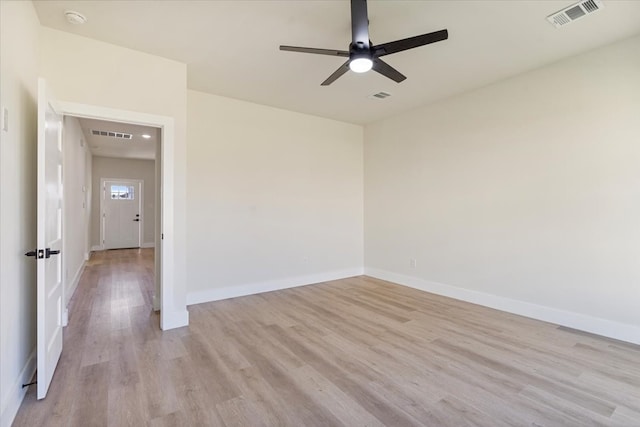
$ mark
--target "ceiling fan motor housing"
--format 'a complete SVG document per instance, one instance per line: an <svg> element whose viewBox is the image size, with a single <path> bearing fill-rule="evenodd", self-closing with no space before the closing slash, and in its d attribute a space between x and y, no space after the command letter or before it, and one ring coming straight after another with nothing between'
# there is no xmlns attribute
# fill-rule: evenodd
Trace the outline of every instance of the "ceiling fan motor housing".
<svg viewBox="0 0 640 427"><path fill-rule="evenodd" d="M374 59L370 48L356 45L356 44L350 42L349 49L349 56L350 60L361 58L367 58L371 60Z"/></svg>

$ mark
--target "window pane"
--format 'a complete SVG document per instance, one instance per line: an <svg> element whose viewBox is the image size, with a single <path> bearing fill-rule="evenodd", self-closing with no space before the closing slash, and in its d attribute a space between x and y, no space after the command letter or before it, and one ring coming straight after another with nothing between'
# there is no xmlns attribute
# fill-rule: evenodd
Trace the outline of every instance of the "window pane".
<svg viewBox="0 0 640 427"><path fill-rule="evenodd" d="M135 186L116 185L111 185L110 191L111 199L118 200L135 200L134 187Z"/></svg>

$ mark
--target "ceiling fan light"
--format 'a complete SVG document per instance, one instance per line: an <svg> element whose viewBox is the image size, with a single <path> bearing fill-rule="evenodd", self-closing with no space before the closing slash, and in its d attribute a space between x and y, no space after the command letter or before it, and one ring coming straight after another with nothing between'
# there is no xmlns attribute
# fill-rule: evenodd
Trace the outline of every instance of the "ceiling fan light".
<svg viewBox="0 0 640 427"><path fill-rule="evenodd" d="M349 68L354 72L359 73L363 73L371 70L373 63L371 59L366 57L361 57L359 58L355 58L349 62Z"/></svg>

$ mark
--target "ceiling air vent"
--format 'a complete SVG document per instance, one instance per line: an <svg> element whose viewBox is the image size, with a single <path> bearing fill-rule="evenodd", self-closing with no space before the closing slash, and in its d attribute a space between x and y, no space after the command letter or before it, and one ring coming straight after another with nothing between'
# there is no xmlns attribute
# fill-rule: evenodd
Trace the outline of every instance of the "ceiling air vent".
<svg viewBox="0 0 640 427"><path fill-rule="evenodd" d="M125 133L121 132L105 131L96 130L92 130L92 134L98 136L103 136L121 139L131 140L132 138L132 134Z"/></svg>
<svg viewBox="0 0 640 427"><path fill-rule="evenodd" d="M601 0L588 0L584 1L581 1L565 8L547 17L547 20L557 28L561 27L594 12L598 11L604 7L604 6Z"/></svg>
<svg viewBox="0 0 640 427"><path fill-rule="evenodd" d="M379 92L370 96L370 98L384 99L391 96L391 94L390 93L384 92L380 91L382 92Z"/></svg>

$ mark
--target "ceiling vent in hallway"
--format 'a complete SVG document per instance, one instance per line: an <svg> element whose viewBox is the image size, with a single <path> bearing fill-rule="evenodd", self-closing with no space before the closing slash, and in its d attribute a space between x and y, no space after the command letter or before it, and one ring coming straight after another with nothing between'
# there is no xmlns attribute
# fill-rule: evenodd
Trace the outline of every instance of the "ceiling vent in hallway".
<svg viewBox="0 0 640 427"><path fill-rule="evenodd" d="M111 137L114 138L130 140L132 139L132 134L125 133L121 132L103 131L96 130L92 130L92 135L101 136Z"/></svg>
<svg viewBox="0 0 640 427"><path fill-rule="evenodd" d="M601 10L604 6L601 0L587 0L585 1L581 1L565 8L547 17L547 20L557 28L559 28L594 12Z"/></svg>

